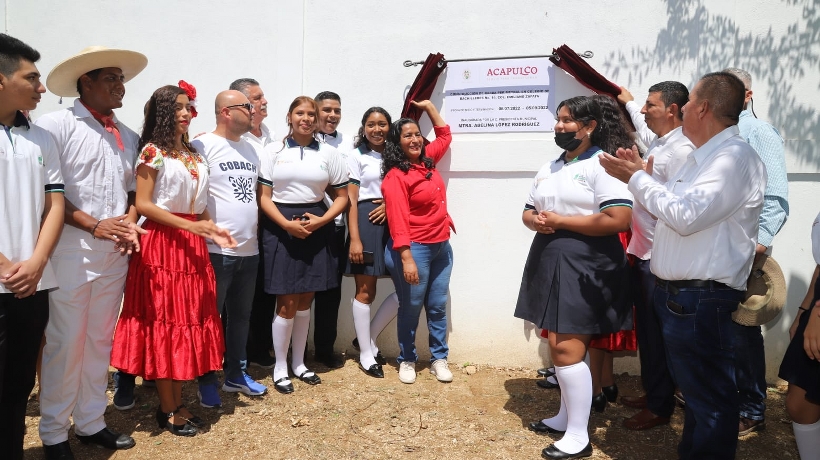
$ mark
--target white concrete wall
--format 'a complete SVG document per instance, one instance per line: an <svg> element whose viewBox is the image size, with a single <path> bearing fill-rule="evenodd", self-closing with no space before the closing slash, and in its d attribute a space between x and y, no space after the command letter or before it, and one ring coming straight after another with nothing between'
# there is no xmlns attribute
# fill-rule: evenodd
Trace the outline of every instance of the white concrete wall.
<svg viewBox="0 0 820 460"><path fill-rule="evenodd" d="M405 92L420 68L403 68L403 60L423 60L429 53L439 51L451 58L541 54L565 43L577 51L590 50L596 54L589 62L610 79L630 88L640 101L651 84L664 80L678 80L691 87L701 74L732 65L746 68L754 75L755 107L758 116L773 123L786 137L791 195L791 217L774 244L774 256L781 262L790 286L787 311L766 327L768 375L773 380L788 341L787 332L797 305L805 293L813 267L809 238L810 224L817 213L820 170L818 97L820 47L817 0L768 1L764 0L659 0L629 3L607 0L581 5L526 0L494 1L339 2L330 0L225 2L212 0L145 0L140 2L7 0L0 10L7 32L32 44L44 54L39 69L46 75L56 63L85 47L97 44L138 50L149 56L149 68L128 85L127 105L117 113L132 128L140 130L142 105L154 89L182 78L198 86L202 114L191 126L195 133L213 128L208 108L214 95L237 77L252 76L260 81L271 102L269 125L282 134L287 106L296 95L332 90L343 95L344 117L340 130L353 135L364 109L379 104L398 116ZM458 233L452 240L457 258L451 286L451 361L534 366L542 364L549 355L531 327L512 317L523 264L532 236L520 223L520 211L536 169L559 153L548 134L466 134L454 136L451 155L441 164ZM348 300L342 301L339 347L344 349L354 336ZM47 95L34 116L60 108L54 95ZM394 328L381 337L387 353L396 353ZM618 360L619 369L637 371L636 359ZM380 282L378 302L391 290L389 281ZM345 281L344 299L352 297L352 280Z"/></svg>

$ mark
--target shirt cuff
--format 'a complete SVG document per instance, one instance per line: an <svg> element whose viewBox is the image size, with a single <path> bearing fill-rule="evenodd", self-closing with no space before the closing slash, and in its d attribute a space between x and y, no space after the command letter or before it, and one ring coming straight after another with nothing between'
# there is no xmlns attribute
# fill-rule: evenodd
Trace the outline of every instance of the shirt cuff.
<svg viewBox="0 0 820 460"><path fill-rule="evenodd" d="M639 190L649 183L656 182L651 176L644 171L640 170L632 175L627 183L628 189L637 200Z"/></svg>
<svg viewBox="0 0 820 460"><path fill-rule="evenodd" d="M758 238L758 244L762 245L766 247L770 247L772 242L774 238L774 235L771 235L766 232L761 228L759 231Z"/></svg>
<svg viewBox="0 0 820 460"><path fill-rule="evenodd" d="M396 250L400 248L401 247L405 246L409 247L411 242L409 236L405 235L393 235L394 244L393 245L393 249Z"/></svg>

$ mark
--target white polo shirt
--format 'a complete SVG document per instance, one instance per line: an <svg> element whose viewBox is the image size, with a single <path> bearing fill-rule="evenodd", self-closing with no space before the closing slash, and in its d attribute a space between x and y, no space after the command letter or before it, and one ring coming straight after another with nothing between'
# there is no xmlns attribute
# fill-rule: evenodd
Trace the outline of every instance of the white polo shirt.
<svg viewBox="0 0 820 460"><path fill-rule="evenodd" d="M208 239L208 252L232 256L245 257L258 255L257 229L258 221L258 207L256 201L257 182L259 169L259 158L254 147L244 139L234 142L213 133L207 133L192 141L192 145L205 158L210 170L208 201L207 208L210 216L217 226L227 229L239 244L234 248L222 248Z"/></svg>
<svg viewBox="0 0 820 460"><path fill-rule="evenodd" d="M62 193L64 189L57 148L48 132L37 126L30 125L23 115L18 112L14 127L1 126L4 132L0 136L0 252L13 263L24 261L32 257L39 236L45 204L45 193ZM37 291L49 289L57 287L57 281L49 259L37 287ZM0 294L13 292L0 283Z"/></svg>
<svg viewBox="0 0 820 460"><path fill-rule="evenodd" d="M60 158L61 168L65 182L65 198L75 206L97 220L126 214L128 207L128 192L135 192L135 180L134 167L137 154L138 135L114 117L114 121L118 127L125 151L119 149L114 134L107 132L77 98L72 107L43 115L34 123L49 132L55 141ZM65 224L56 251L62 249L90 249L109 252L118 252L114 241L106 239L93 239L90 232Z"/></svg>
<svg viewBox="0 0 820 460"><path fill-rule="evenodd" d="M267 145L273 143L275 140L275 136L273 132L262 122L261 127L262 134L260 138L249 132L242 135L242 138L251 144L256 150L259 157L264 150Z"/></svg>
<svg viewBox="0 0 820 460"><path fill-rule="evenodd" d="M262 160L258 182L272 188L272 201L285 204L300 204L315 203L325 198L325 188L329 185L335 188L346 187L349 177L346 163L336 149L315 139L307 147L302 147L291 138L286 138L284 148L277 151L278 143L267 146L265 156Z"/></svg>
<svg viewBox="0 0 820 460"><path fill-rule="evenodd" d="M384 198L381 189L382 179L381 175L382 163L382 154L378 152L370 150L366 143L362 143L358 148L351 151L347 156L347 160L350 177L350 182L359 186L359 201Z"/></svg>
<svg viewBox="0 0 820 460"><path fill-rule="evenodd" d="M327 134L319 132L316 133L316 138L321 142L328 144L337 149L342 156L342 158L346 160L348 155L353 148L353 143L352 139L335 130L333 133ZM344 219L345 213L343 212L337 216L334 220L336 226L345 226ZM325 194L325 203L330 207L333 202L329 195Z"/></svg>
<svg viewBox="0 0 820 460"><path fill-rule="evenodd" d="M565 162L565 152L556 160L543 166L536 176L524 209L533 209L539 212L545 210L554 212L562 216L582 216L591 215L613 206L624 206L631 207L633 198L624 183L606 173L596 156L601 152L600 147L594 146L569 162Z"/></svg>
<svg viewBox="0 0 820 460"><path fill-rule="evenodd" d="M766 169L758 155L739 135L738 127L734 125L725 129L689 154L683 167L664 184L642 171L633 174L629 182L629 189L643 206L657 218L650 268L653 274L664 280L714 280L739 290L745 290L757 243L758 225L766 183Z"/></svg>

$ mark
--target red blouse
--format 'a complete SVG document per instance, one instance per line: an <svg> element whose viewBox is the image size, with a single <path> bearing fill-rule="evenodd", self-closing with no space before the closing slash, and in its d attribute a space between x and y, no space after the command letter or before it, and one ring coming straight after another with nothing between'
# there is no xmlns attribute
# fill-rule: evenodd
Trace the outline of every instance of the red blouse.
<svg viewBox="0 0 820 460"><path fill-rule="evenodd" d="M437 169L428 169L424 164L412 165L406 173L397 168L391 169L384 177L381 188L385 201L387 218L394 249L410 245L411 241L419 243L436 243L448 240L451 228L455 230L453 222L447 211L446 201L446 188L443 180ZM436 139L425 147L425 155L437 164L449 148L452 138L449 125L434 128Z"/></svg>

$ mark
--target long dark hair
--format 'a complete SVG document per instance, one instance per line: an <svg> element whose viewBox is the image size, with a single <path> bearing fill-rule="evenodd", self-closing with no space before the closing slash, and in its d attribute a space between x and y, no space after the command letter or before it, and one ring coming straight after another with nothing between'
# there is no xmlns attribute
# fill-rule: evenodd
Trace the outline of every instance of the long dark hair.
<svg viewBox="0 0 820 460"><path fill-rule="evenodd" d="M592 142L604 151L610 153L614 153L619 148L630 148L635 142L631 135L627 122L620 108L613 97L606 95L594 95L590 98L597 103L600 107L602 117L598 122L598 127L591 137L595 141L597 131L599 142Z"/></svg>
<svg viewBox="0 0 820 460"><path fill-rule="evenodd" d="M163 150L170 151L175 148L176 124L176 100L179 95L187 95L185 91L178 86L168 85L159 88L153 93L147 104L142 132L138 145L139 152L147 143L152 143ZM196 150L190 143L187 135L182 135L182 145L191 152L196 154Z"/></svg>
<svg viewBox="0 0 820 460"><path fill-rule="evenodd" d="M368 109L363 115L361 125L358 131L357 135L354 139L354 148L358 148L363 144L367 143L366 137L364 131L367 120L371 114L376 113L380 113L385 117L389 126L392 122L392 119L389 113L381 107L375 106Z"/></svg>
<svg viewBox="0 0 820 460"><path fill-rule="evenodd" d="M400 140L403 126L410 123L414 124L418 129L418 124L415 120L408 118L401 118L392 124L388 133L384 150L382 157L382 179L392 168L397 168L406 173L410 169L411 164L403 150L401 149ZM434 169L434 165L433 160L425 156L425 148L422 144L421 153L419 159L428 169Z"/></svg>

